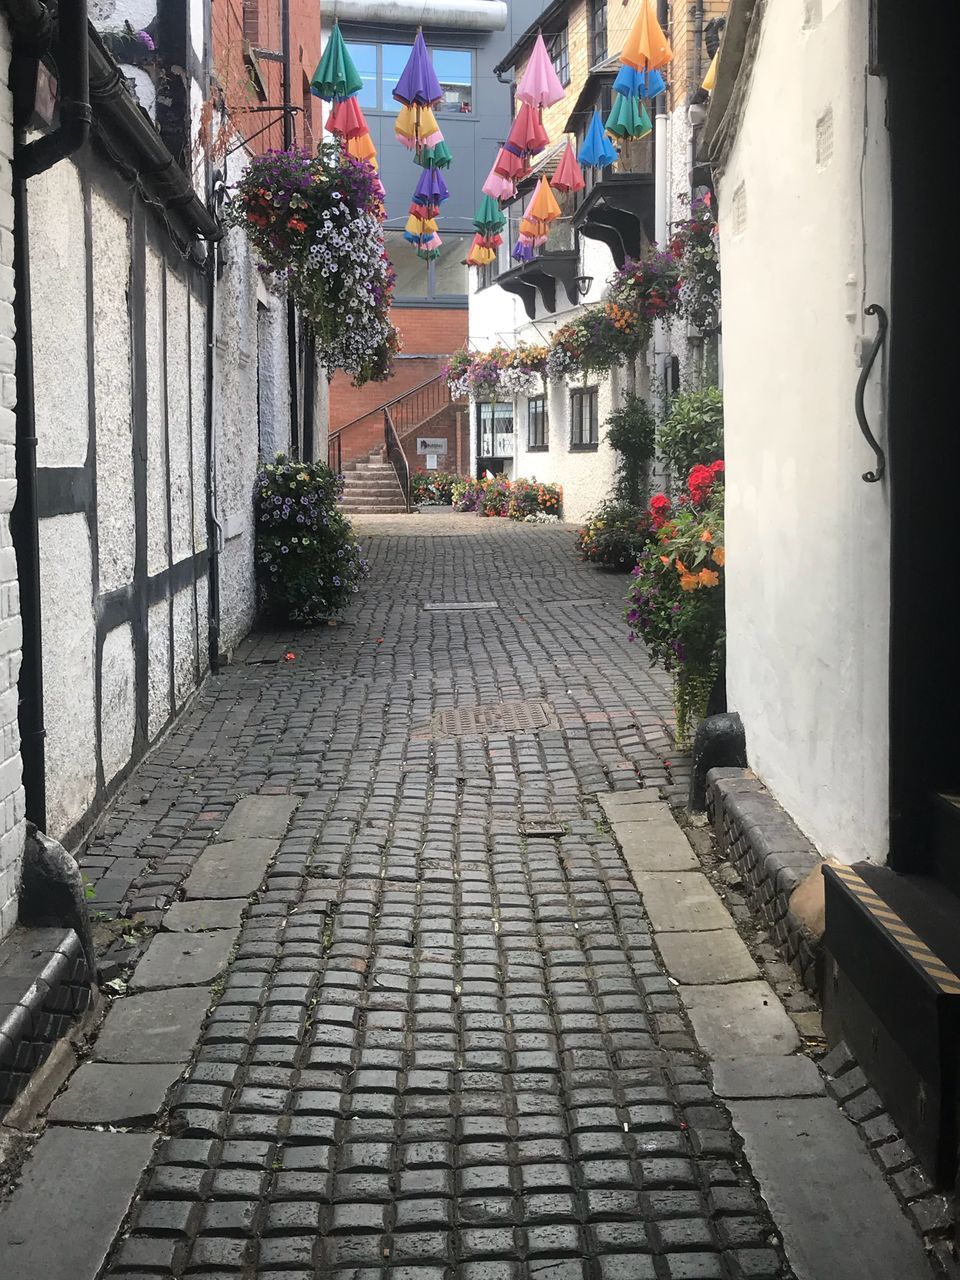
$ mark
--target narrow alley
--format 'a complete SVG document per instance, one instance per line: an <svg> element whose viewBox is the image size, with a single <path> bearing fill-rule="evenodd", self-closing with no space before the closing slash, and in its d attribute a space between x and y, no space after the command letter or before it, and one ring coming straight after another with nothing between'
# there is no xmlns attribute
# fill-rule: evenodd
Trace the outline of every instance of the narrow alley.
<svg viewBox="0 0 960 1280"><path fill-rule="evenodd" d="M649 668L622 621L623 580L575 561L569 529L434 514L361 523L372 573L341 625L285 634L254 634L133 776L83 862L109 973L144 956L114 994L89 1053L50 1108L47 1125L0 1217L3 1280L133 1280L133 1276L362 1280L721 1280L929 1276L920 1241L801 1046L800 1038L709 885L670 907L667 881L700 866L664 800L686 793L687 764L669 757L670 677ZM708 930L724 958L714 978L689 976L699 930ZM739 981L751 988L749 1023L712 1015ZM658 932L684 931L687 975L668 973ZM767 1081L720 1094L723 1077ZM121 938L110 922L120 909L131 918ZM697 918L664 924L670 908Z"/></svg>

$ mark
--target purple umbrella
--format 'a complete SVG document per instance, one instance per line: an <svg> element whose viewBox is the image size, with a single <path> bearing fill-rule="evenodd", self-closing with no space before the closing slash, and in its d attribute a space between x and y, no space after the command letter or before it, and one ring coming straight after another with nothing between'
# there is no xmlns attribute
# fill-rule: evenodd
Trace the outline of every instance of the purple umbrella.
<svg viewBox="0 0 960 1280"><path fill-rule="evenodd" d="M399 80L393 90L393 98L407 106L418 105L422 106L438 102L442 96L442 88L433 67L431 59L421 31L418 31L411 54Z"/></svg>
<svg viewBox="0 0 960 1280"><path fill-rule="evenodd" d="M414 193L414 200L420 203L429 204L440 204L448 198L449 191L440 172L435 169L424 169Z"/></svg>

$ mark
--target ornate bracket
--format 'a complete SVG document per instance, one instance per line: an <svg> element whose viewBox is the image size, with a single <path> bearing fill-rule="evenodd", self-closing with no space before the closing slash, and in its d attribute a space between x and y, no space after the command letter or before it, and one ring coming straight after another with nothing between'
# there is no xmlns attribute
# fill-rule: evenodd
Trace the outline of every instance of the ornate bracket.
<svg viewBox="0 0 960 1280"><path fill-rule="evenodd" d="M885 311L879 304L871 304L865 310L865 316L876 315L878 323L878 332L861 370L855 394L855 410L859 426L864 438L876 455L876 468L863 473L862 478L867 483L878 483L884 476L886 468L885 453L873 434L866 417L864 406L864 391L873 365L886 337L888 321Z"/></svg>

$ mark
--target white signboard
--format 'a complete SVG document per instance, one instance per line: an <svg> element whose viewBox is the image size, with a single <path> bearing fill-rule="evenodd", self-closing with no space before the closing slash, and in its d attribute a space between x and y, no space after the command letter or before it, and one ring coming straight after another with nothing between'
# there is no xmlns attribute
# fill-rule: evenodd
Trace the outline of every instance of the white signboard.
<svg viewBox="0 0 960 1280"><path fill-rule="evenodd" d="M446 455L448 448L447 441L443 438L435 438L419 437L417 440L417 454L437 454Z"/></svg>

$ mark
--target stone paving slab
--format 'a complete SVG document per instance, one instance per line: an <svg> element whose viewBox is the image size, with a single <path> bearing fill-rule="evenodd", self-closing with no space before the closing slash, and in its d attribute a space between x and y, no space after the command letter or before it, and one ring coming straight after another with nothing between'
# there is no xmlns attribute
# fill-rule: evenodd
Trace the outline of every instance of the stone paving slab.
<svg viewBox="0 0 960 1280"><path fill-rule="evenodd" d="M733 982L760 977L760 972L740 936L731 928L694 933L661 931L657 935L657 944L669 974L681 984L696 985Z"/></svg>
<svg viewBox="0 0 960 1280"><path fill-rule="evenodd" d="M41 1137L24 1169L21 1183L0 1209L0 1272L6 1280L83 1280L97 1276L128 1208L153 1147L154 1134L97 1132L51 1127Z"/></svg>
<svg viewBox="0 0 960 1280"><path fill-rule="evenodd" d="M237 936L236 930L219 930L203 934L159 933L154 937L134 973L129 985L131 993L175 987L201 986L211 983L225 965Z"/></svg>
<svg viewBox="0 0 960 1280"><path fill-rule="evenodd" d="M279 841L275 839L241 837L237 839L210 844L202 853L183 885L186 900L225 899L248 897L260 887L267 867L279 848Z"/></svg>
<svg viewBox="0 0 960 1280"><path fill-rule="evenodd" d="M88 1062L81 1065L49 1110L49 1120L54 1123L82 1125L109 1124L121 1126L141 1126L151 1123L161 1111L167 1092L183 1070L181 1063L117 1064L102 1062Z"/></svg>
<svg viewBox="0 0 960 1280"><path fill-rule="evenodd" d="M705 876L698 872L651 872L643 874L636 879L645 910L656 932L695 932L703 930L734 929L734 922L722 900Z"/></svg>
<svg viewBox="0 0 960 1280"><path fill-rule="evenodd" d="M919 1237L909 1225L894 1197L851 1125L829 1098L734 1101L729 1104L738 1133L742 1136L748 1158L783 1237L787 1255L798 1280L928 1280L932 1275Z"/></svg>
<svg viewBox="0 0 960 1280"><path fill-rule="evenodd" d="M204 932L223 929L235 929L239 927L242 914L249 902L244 898L225 898L173 903L164 915L161 926L163 930L174 932Z"/></svg>
<svg viewBox="0 0 960 1280"><path fill-rule="evenodd" d="M292 816L299 802L298 797L285 795L253 795L241 798L236 804L218 834L218 841L230 841L242 838L263 838L280 840L286 831Z"/></svg>
<svg viewBox="0 0 960 1280"><path fill-rule="evenodd" d="M726 1099L770 1099L824 1096L826 1092L823 1076L813 1061L800 1053L790 1056L754 1056L735 1058L717 1058L712 1065L713 1086L719 1097Z"/></svg>
<svg viewBox="0 0 960 1280"><path fill-rule="evenodd" d="M763 1052L773 1055L793 1054L800 1045L797 1030L772 988L763 980L722 985L680 986L679 993L694 1029L699 1045L710 1059L751 1055L762 1045Z"/></svg>
<svg viewBox="0 0 960 1280"><path fill-rule="evenodd" d="M199 1037L200 1030L212 997L208 988L204 987L168 989L127 996L113 1003L94 1044L93 1056L96 1060L115 1063L171 1063L188 1061Z"/></svg>
<svg viewBox="0 0 960 1280"><path fill-rule="evenodd" d="M625 859L636 880L639 874L647 872L684 872L700 870L700 865L690 845L671 816L665 819L648 822L626 822L614 821L613 826L614 834L623 851Z"/></svg>

